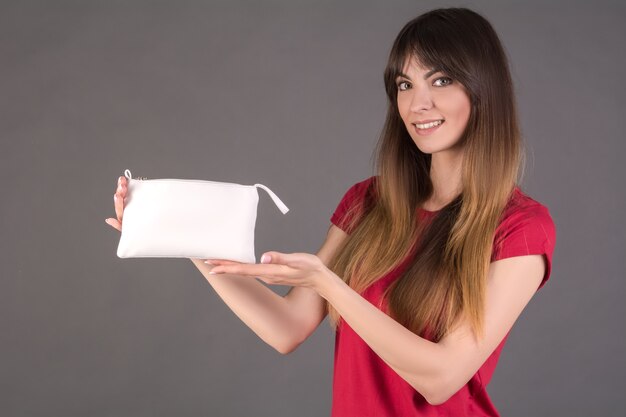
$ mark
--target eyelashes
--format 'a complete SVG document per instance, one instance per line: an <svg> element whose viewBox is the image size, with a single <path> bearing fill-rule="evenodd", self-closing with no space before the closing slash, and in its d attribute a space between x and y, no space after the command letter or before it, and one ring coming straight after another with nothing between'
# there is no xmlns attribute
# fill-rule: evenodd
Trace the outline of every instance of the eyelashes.
<svg viewBox="0 0 626 417"><path fill-rule="evenodd" d="M434 80L433 84L437 87L444 87L449 85L453 83L453 79L450 77L444 76L438 78ZM406 89L407 88L402 88L402 85L406 84L409 85L411 84L407 81L400 81L396 83L397 88L401 91L405 91ZM440 83L436 85L438 81L444 80L447 82L443 84Z"/></svg>
<svg viewBox="0 0 626 417"><path fill-rule="evenodd" d="M448 83L443 86L449 85L453 83L453 79L449 77L445 76L443 77L438 78L434 81L436 82L440 80L448 80Z"/></svg>
<svg viewBox="0 0 626 417"><path fill-rule="evenodd" d="M409 84L409 83L405 81L401 81L396 84L398 89L398 90L403 91L407 90L405 89L407 88L404 88L400 87L404 84Z"/></svg>

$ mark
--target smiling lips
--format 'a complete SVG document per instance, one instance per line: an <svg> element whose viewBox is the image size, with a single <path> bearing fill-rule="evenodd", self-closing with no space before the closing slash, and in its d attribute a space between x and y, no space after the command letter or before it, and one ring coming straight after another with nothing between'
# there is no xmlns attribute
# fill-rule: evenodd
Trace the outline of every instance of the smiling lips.
<svg viewBox="0 0 626 417"><path fill-rule="evenodd" d="M426 129L443 123L443 119L438 119L440 120L437 120L426 122L421 123L417 122L414 124L420 129Z"/></svg>
<svg viewBox="0 0 626 417"><path fill-rule="evenodd" d="M439 128L444 122L444 120L437 120L435 121L434 121L422 124L416 123L412 124L415 126L415 130L418 134L424 136L424 135L428 135L430 134Z"/></svg>

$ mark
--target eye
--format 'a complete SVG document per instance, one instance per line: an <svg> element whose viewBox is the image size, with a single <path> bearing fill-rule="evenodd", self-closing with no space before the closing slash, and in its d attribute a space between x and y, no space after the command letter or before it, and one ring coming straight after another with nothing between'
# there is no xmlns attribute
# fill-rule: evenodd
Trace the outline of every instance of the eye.
<svg viewBox="0 0 626 417"><path fill-rule="evenodd" d="M401 81L397 83L397 86L400 91L404 91L409 87L403 88L402 86L406 84L407 85L411 85L407 82L405 81Z"/></svg>
<svg viewBox="0 0 626 417"><path fill-rule="evenodd" d="M445 77L443 77L437 78L434 82L435 85L437 86L445 86L449 85L453 82L452 78L443 76ZM447 80L447 83L445 83L442 85L441 84L437 85L436 84L436 83L441 80Z"/></svg>

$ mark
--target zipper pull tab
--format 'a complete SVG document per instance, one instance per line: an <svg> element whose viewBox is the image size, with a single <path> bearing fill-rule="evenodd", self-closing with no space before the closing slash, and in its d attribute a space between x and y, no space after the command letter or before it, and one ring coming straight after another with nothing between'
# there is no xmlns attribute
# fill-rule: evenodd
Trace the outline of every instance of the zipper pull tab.
<svg viewBox="0 0 626 417"><path fill-rule="evenodd" d="M131 172L128 168L127 170L126 168L125 173L126 178L130 180L133 179L132 176ZM147 180L147 177L136 177L135 180Z"/></svg>
<svg viewBox="0 0 626 417"><path fill-rule="evenodd" d="M262 184L254 184L255 187L264 189L270 196L276 205L283 214L286 214L289 210L285 204L280 200L276 194L272 192L269 188Z"/></svg>

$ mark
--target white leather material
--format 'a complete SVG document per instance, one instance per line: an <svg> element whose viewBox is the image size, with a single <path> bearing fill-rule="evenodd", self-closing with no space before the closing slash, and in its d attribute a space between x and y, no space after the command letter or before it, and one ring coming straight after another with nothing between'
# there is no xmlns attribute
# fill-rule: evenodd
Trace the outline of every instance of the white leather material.
<svg viewBox="0 0 626 417"><path fill-rule="evenodd" d="M122 223L122 230L116 256L123 258L154 257L177 258L224 259L248 263L256 263L254 247L254 235L259 197L257 188L262 188L267 192L284 215L290 210L268 187L261 184L250 185L200 180L178 179L133 179L128 168L124 175L129 179Z"/></svg>

